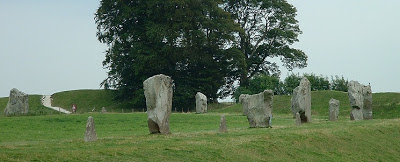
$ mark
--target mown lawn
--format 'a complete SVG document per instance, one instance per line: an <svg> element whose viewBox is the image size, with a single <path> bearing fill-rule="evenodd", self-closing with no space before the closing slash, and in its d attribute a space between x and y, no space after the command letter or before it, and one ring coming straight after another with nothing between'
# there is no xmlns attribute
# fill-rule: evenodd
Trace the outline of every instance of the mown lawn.
<svg viewBox="0 0 400 162"><path fill-rule="evenodd" d="M290 96L275 96L273 103L273 114L272 129L250 129L246 116L242 116L242 109L240 104L219 104L209 105L209 113L205 114L183 113L172 113L170 120L171 135L149 134L147 126L147 114L139 112L131 113L124 103L112 100L112 92L106 92L102 90L80 90L75 91L60 92L54 95L55 102L62 105L78 104L79 113L71 115L61 115L40 105L41 95L30 95L30 112L29 116L0 117L0 161L398 161L400 157L400 93L379 93L373 94L373 120L353 121L349 120L350 107L348 102L347 93L332 91L320 91L312 92L312 123L295 126L290 110ZM85 127L88 116L93 116L95 121L98 141L94 142L84 142ZM340 100L340 109L339 122L328 122L328 101L332 98ZM228 133L218 133L219 121L222 114L227 115ZM114 113L100 114L98 105L107 105L115 110ZM9 98L0 98L0 110L3 112ZM96 112L89 112L96 104ZM120 108L126 110L124 114L118 111Z"/></svg>
<svg viewBox="0 0 400 162"><path fill-rule="evenodd" d="M0 161L7 161L268 161L388 161L395 161L400 159L400 119L377 119L366 121L352 121L342 116L338 122L328 122L324 116L314 116L312 123L295 126L294 121L291 116L286 114L274 116L272 129L262 129L248 128L248 123L246 117L239 114L227 114L228 133L218 133L220 113L197 114L189 113L172 113L170 120L171 135L148 134L146 118L146 113L106 114L92 113L85 114L72 115L24 116L16 117L0 118ZM87 143L83 141L87 116L94 116L98 141Z"/></svg>

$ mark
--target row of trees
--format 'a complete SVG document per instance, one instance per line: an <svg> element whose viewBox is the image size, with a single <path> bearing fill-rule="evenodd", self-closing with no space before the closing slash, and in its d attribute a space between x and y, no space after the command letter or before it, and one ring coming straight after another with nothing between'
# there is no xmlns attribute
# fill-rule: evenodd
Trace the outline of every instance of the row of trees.
<svg viewBox="0 0 400 162"><path fill-rule="evenodd" d="M133 107L145 107L142 82L149 77L158 74L170 75L174 80L175 84L173 103L174 107L185 108L193 107L195 92L201 92L208 96L211 102L216 101L218 97L224 97L233 94L234 88L233 83L239 79L241 87L248 87L250 78L260 74L280 76L277 64L269 60L274 57L279 57L282 61L284 66L289 69L306 67L307 57L305 53L298 49L291 48L290 45L298 41L297 37L301 33L296 18L296 8L284 0L249 0L243 1L233 0L102 0L95 14L95 21L98 29L97 36L99 41L108 45L103 66L108 70L108 76L101 84L105 89L117 89L116 99L132 101Z"/></svg>
<svg viewBox="0 0 400 162"><path fill-rule="evenodd" d="M279 77L275 76L262 75L258 75L249 80L249 84L250 83L248 87L239 86L236 90L234 94L234 98L238 101L239 96L242 94L256 94L261 92L267 89L273 90L275 95L288 95L292 94L294 89L298 86L302 78L305 77L310 81L312 91L325 90L331 90L347 92L348 88L347 89L348 80L343 77L337 77L339 76L331 77L330 82L328 77L320 76L313 74L304 74L301 76L298 74L293 74L293 73L288 76L282 81L280 81Z"/></svg>

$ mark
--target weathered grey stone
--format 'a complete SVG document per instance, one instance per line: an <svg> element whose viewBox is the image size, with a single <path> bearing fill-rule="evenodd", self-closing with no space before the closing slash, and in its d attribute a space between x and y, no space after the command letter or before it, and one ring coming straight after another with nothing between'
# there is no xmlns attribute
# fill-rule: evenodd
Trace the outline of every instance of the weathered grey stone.
<svg viewBox="0 0 400 162"><path fill-rule="evenodd" d="M95 128L94 120L92 116L89 116L87 122L86 126L86 130L84 140L86 142L95 141L97 140L97 136Z"/></svg>
<svg viewBox="0 0 400 162"><path fill-rule="evenodd" d="M101 112L102 113L107 113L107 111L105 107L102 107Z"/></svg>
<svg viewBox="0 0 400 162"><path fill-rule="evenodd" d="M363 107L364 105L363 110L363 119L366 120L370 120L374 117L371 116L373 115L372 110L372 93L371 86L369 85L367 86L363 86L363 92L364 100Z"/></svg>
<svg viewBox="0 0 400 162"><path fill-rule="evenodd" d="M253 95L249 95L248 102L248 112L247 117L251 128L263 128L270 127L269 123L269 119L272 113L273 92L272 90L265 90L265 91L258 94Z"/></svg>
<svg viewBox="0 0 400 162"><path fill-rule="evenodd" d="M336 121L337 120L337 116L336 111L330 111L329 114L329 120L332 121Z"/></svg>
<svg viewBox="0 0 400 162"><path fill-rule="evenodd" d="M348 84L348 93L350 104L352 108L351 113L351 120L360 120L364 119L367 120L372 119L372 91L370 85L366 86L361 84L356 81L350 81Z"/></svg>
<svg viewBox="0 0 400 162"><path fill-rule="evenodd" d="M247 116L248 112L249 102L248 103L249 99L249 96L251 95L245 94L241 94L239 97L239 103L243 104L242 105L243 112L244 113L242 114Z"/></svg>
<svg viewBox="0 0 400 162"><path fill-rule="evenodd" d="M305 76L301 81L299 86L294 89L291 101L291 108L293 115L293 117L295 117L297 112L300 114L301 121L302 123L307 122L311 122L311 86L309 81Z"/></svg>
<svg viewBox="0 0 400 162"><path fill-rule="evenodd" d="M329 120L332 121L336 121L338 119L339 111L340 101L335 99L331 99L329 102Z"/></svg>
<svg viewBox="0 0 400 162"><path fill-rule="evenodd" d="M351 113L351 120L362 120L363 118L363 116L362 109L358 108L352 108Z"/></svg>
<svg viewBox="0 0 400 162"><path fill-rule="evenodd" d="M227 132L227 125L225 115L221 115L220 124L219 131L222 132Z"/></svg>
<svg viewBox="0 0 400 162"><path fill-rule="evenodd" d="M301 125L302 121L301 123L301 118L299 112L296 112L295 117L296 125Z"/></svg>
<svg viewBox="0 0 400 162"><path fill-rule="evenodd" d="M10 94L8 103L5 109L4 110L5 115L7 116L11 115L26 114L29 112L29 96L26 94L20 91L15 88L14 87L11 91L10 89Z"/></svg>
<svg viewBox="0 0 400 162"><path fill-rule="evenodd" d="M207 98L203 93L199 92L198 91L195 97L196 101L196 113L207 113Z"/></svg>
<svg viewBox="0 0 400 162"><path fill-rule="evenodd" d="M144 90L146 101L148 121L148 126L150 133L157 133L168 134L170 133L169 128L169 119L171 112L172 104L173 90L172 92L173 81L170 77L162 74L153 76L147 79L143 82Z"/></svg>

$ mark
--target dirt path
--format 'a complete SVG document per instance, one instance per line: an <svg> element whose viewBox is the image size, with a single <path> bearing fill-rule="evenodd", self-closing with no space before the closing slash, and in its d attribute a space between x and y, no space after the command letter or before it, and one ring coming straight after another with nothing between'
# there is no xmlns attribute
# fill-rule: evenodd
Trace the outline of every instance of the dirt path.
<svg viewBox="0 0 400 162"><path fill-rule="evenodd" d="M43 106L44 105L46 107L50 108L63 113L70 114L71 114L71 112L59 107L52 107L51 104L51 96L49 95L44 95L41 100Z"/></svg>

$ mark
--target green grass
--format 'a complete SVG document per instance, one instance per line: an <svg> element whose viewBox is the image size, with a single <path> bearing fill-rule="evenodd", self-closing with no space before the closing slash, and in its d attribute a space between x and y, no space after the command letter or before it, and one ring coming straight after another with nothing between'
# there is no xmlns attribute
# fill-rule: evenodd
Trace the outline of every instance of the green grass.
<svg viewBox="0 0 400 162"><path fill-rule="evenodd" d="M216 113L199 114L175 113L171 114L170 123L171 135L165 135L149 134L146 119L146 113L106 114L93 113L89 114L66 115L30 116L0 118L0 161L162 161L282 161L395 161L400 159L400 141L398 143L400 119L377 119L366 121L353 121L343 118L336 122L330 122L319 116L314 116L312 123L295 126L294 121L290 115L284 114L274 116L272 129L250 129L246 117L238 114L227 114L228 133L219 133L218 129L220 114ZM83 140L86 121L90 114L94 117L98 141L85 143Z"/></svg>
<svg viewBox="0 0 400 162"><path fill-rule="evenodd" d="M113 94L114 94L112 90L75 90L73 91L69 91L61 92L53 94L53 99L52 106L61 107L66 109L70 111L72 106L72 104L76 104L78 108L76 113L80 113L91 112L95 107L95 112L100 112L103 106L110 112L122 112L122 109L124 109L124 112L132 112L133 107L129 107L129 103L125 102L120 102L112 99L114 98Z"/></svg>
<svg viewBox="0 0 400 162"><path fill-rule="evenodd" d="M400 130L400 106L400 94L394 93L381 93L373 94L373 104L374 120L350 121L348 116L350 109L346 93L331 91L320 91L312 92L312 108L313 122L296 127L290 111L290 96L274 96L274 117L272 121L273 129L259 129L249 128L246 116L242 116L242 109L240 104L210 104L208 113L204 114L184 113L171 113L170 124L171 135L149 134L146 113L88 113L95 105L98 112L102 106L117 110L123 108L129 110L124 103L120 104L113 100L112 91L96 90L77 90L54 94L54 105L68 108L73 104L77 104L82 114L34 116L0 117L0 161L162 161L291 161L395 161L400 159ZM87 116L94 116L98 140L95 142L83 142ZM340 100L340 116L337 122L328 122L328 101L332 98ZM40 95L30 95L30 110L36 112L50 110L40 105ZM228 129L228 133L218 133L220 115L226 114ZM1 111L6 105L9 98L0 98Z"/></svg>

